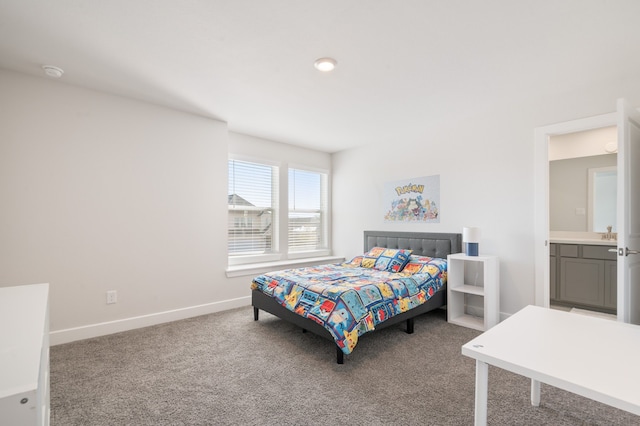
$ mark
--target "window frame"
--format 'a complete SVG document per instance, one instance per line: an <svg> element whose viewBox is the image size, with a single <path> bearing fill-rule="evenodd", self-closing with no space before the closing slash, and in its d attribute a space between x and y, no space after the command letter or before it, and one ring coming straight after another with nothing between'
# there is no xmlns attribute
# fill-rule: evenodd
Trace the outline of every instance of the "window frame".
<svg viewBox="0 0 640 426"><path fill-rule="evenodd" d="M245 156L228 155L227 166L230 161L235 161L254 164L276 168L276 171L272 170L272 190L271 194L272 202L272 225L272 237L271 250L269 253L236 255L232 255L229 251L229 246L227 241L227 257L229 266L260 263L277 261L281 259L280 250L279 231L280 225L279 221L280 215L278 209L278 202L280 198L280 193L279 189L280 185L279 181L281 174L281 165L277 162ZM227 240L229 237L229 228L230 224L229 209L227 211ZM227 169L227 189L229 185L229 173ZM228 197L227 199L227 207L228 205Z"/></svg>
<svg viewBox="0 0 640 426"><path fill-rule="evenodd" d="M273 209L272 228L272 252L267 254L243 255L232 256L229 252L227 243L227 257L229 266L246 266L272 262L284 262L288 260L296 260L316 258L331 255L331 213L331 188L330 184L331 180L330 170L296 163L289 163L285 161L278 162L263 158L241 155L229 154L228 161L236 161L253 163L277 168L277 184L272 190ZM325 196L324 205L326 210L323 220L323 238L325 242L325 248L321 249L289 252L288 236L289 228L289 208L288 204L289 198L288 190L289 184L288 180L289 169L293 169L323 174L321 184L325 185L325 190L321 192ZM227 213L227 239L229 230L229 213ZM227 188L229 180L229 175L227 170Z"/></svg>
<svg viewBox="0 0 640 426"><path fill-rule="evenodd" d="M287 235L286 240L286 250L288 259L299 259L311 257L326 256L331 255L330 235L329 231L331 222L330 214L331 210L330 205L330 174L328 170L294 163L289 163L286 168L287 174L287 180L286 185L287 191L286 230ZM325 197L321 202L321 211L324 206L324 211L322 215L322 239L324 242L324 248L310 250L292 251L289 250L289 238L288 234L289 228L289 215L290 211L288 203L290 193L288 191L289 183L288 178L289 170L298 170L308 172L317 173L321 175L321 197Z"/></svg>

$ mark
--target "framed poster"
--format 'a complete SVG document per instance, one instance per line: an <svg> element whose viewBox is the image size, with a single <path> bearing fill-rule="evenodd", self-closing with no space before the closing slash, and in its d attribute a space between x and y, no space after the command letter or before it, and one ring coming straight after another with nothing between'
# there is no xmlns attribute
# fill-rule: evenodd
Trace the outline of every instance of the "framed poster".
<svg viewBox="0 0 640 426"><path fill-rule="evenodd" d="M383 198L385 209L384 220L394 222L405 222L440 223L439 205L440 201L440 175L431 176L408 179L394 182L385 183Z"/></svg>

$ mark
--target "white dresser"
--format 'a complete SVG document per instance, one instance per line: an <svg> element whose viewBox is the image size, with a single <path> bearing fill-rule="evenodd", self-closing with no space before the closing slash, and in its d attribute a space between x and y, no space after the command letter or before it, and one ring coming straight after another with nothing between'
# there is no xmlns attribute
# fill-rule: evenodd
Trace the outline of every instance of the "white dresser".
<svg viewBox="0 0 640 426"><path fill-rule="evenodd" d="M35 284L0 288L0 423L4 425L18 426L29 425L49 425L50 412L49 403L49 305L48 300L49 284Z"/></svg>

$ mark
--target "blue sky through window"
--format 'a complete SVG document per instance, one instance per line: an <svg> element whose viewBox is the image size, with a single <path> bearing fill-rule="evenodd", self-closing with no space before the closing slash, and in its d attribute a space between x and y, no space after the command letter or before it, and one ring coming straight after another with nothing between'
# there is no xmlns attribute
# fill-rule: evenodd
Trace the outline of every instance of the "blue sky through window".
<svg viewBox="0 0 640 426"><path fill-rule="evenodd" d="M236 194L255 206L266 208L272 207L271 193L274 183L274 172L275 166L231 160L228 163L228 195ZM320 173L296 169L289 169L288 174L289 184L288 193L289 209L320 210L322 202L321 197L322 181Z"/></svg>
<svg viewBox="0 0 640 426"><path fill-rule="evenodd" d="M289 189L288 193L289 199L289 210L301 209L302 210L320 210L321 206L321 175L318 173L295 169L289 169Z"/></svg>

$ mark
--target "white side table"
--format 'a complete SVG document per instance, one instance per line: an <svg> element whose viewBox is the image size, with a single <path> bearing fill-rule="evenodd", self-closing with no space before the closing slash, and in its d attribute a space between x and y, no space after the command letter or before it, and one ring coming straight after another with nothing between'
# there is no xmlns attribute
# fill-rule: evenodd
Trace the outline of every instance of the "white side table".
<svg viewBox="0 0 640 426"><path fill-rule="evenodd" d="M499 322L499 261L497 257L484 255L476 256L468 256L462 253L448 255L447 304L447 312L448 322L482 331L488 330ZM467 296L477 296L483 299L483 310L482 315L470 315L466 300Z"/></svg>

